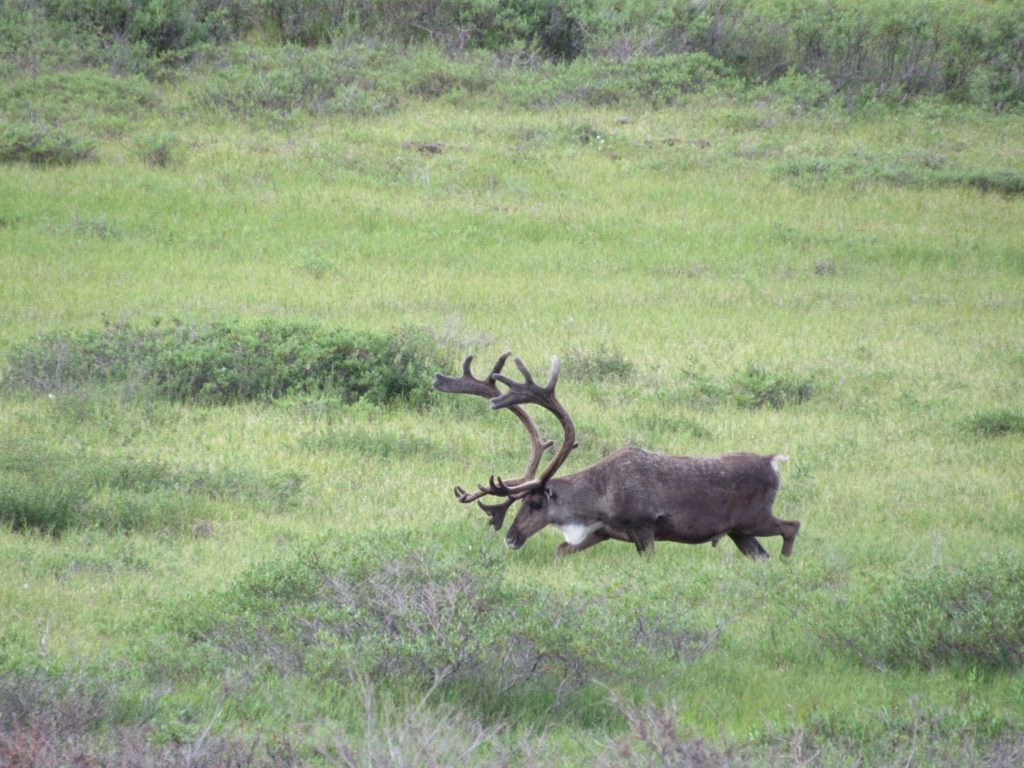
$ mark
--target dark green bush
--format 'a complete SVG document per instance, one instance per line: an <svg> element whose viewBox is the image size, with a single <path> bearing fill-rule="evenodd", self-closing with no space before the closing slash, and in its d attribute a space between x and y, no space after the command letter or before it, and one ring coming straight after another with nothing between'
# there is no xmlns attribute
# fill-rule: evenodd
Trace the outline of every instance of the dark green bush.
<svg viewBox="0 0 1024 768"><path fill-rule="evenodd" d="M498 48L522 45L536 50L545 58L553 61L566 62L579 58L587 49L588 22L594 17L596 3L585 0L499 0L493 14L482 18L486 25L481 32L481 42L489 47ZM477 8L486 7L481 2Z"/></svg>
<svg viewBox="0 0 1024 768"><path fill-rule="evenodd" d="M0 163L25 162L34 165L68 165L96 159L94 143L90 140L67 132L57 127L41 123L12 123L0 125Z"/></svg>
<svg viewBox="0 0 1024 768"><path fill-rule="evenodd" d="M179 163L184 151L183 142L176 134L164 132L143 137L137 141L136 147L140 157L146 164L154 168L165 168Z"/></svg>
<svg viewBox="0 0 1024 768"><path fill-rule="evenodd" d="M212 109L226 109L235 114L251 118L273 115L286 117L294 113L366 115L383 113L392 110L398 103L399 91L383 87L381 80L391 67L386 55L364 47L306 49L294 46L286 46L278 49L262 49L234 47L225 52L224 65L203 83L198 99L201 104Z"/></svg>
<svg viewBox="0 0 1024 768"><path fill-rule="evenodd" d="M87 69L70 72L49 72L13 79L0 86L0 105L10 114L19 116L26 120L44 121L56 125L62 121L73 120L79 123L97 116L115 116L136 117L156 107L158 97L152 84L137 76L119 76Z"/></svg>
<svg viewBox="0 0 1024 768"><path fill-rule="evenodd" d="M810 381L791 374L770 371L752 363L744 370L733 375L729 383L731 396L740 407L757 408L766 407L781 408L787 405L801 403L809 399L813 391L813 386Z"/></svg>
<svg viewBox="0 0 1024 768"><path fill-rule="evenodd" d="M728 402L743 408L781 408L802 403L810 399L814 391L814 384L811 378L792 373L769 370L750 362L746 368L725 377L718 377L696 372L687 373L683 383L676 391L663 393L665 397L671 399L681 398L699 406L715 406L722 402Z"/></svg>
<svg viewBox="0 0 1024 768"><path fill-rule="evenodd" d="M207 35L197 17L198 4L193 0L39 0L49 18L94 30L100 34L113 38L121 37L144 45L154 53L182 50L205 39Z"/></svg>
<svg viewBox="0 0 1024 768"><path fill-rule="evenodd" d="M350 402L363 398L379 404L399 400L418 402L428 397L431 374L446 362L435 342L422 332L404 331L387 335L362 334L339 330L329 331L316 326L267 320L255 323L218 323L206 326L185 325L139 328L125 324L108 324L100 330L71 333L57 332L17 347L9 354L5 385L43 394L87 386L117 384L133 389L148 388L161 397L177 401L222 404L252 400L270 401L288 395L325 396Z"/></svg>
<svg viewBox="0 0 1024 768"><path fill-rule="evenodd" d="M962 187L1011 196L1024 194L1024 174L1009 170L979 170L950 168L943 156L909 155L905 156L845 156L816 158L812 157L789 161L779 169L783 176L804 181L841 181L857 183L879 182L900 187L927 188Z"/></svg>
<svg viewBox="0 0 1024 768"><path fill-rule="evenodd" d="M942 180L948 185L965 186L974 188L984 192L993 192L1009 196L1015 196L1024 194L1024 173L1006 170L999 170L995 171L974 171L957 174Z"/></svg>
<svg viewBox="0 0 1024 768"><path fill-rule="evenodd" d="M916 668L928 670L946 666L967 670L974 669L1003 670L1020 668L1024 662L1024 562L1007 558L984 562L967 568L931 569L904 575L896 581L874 587L842 607L826 636L838 650L851 653L866 664L881 668Z"/></svg>
<svg viewBox="0 0 1024 768"><path fill-rule="evenodd" d="M571 348L565 357L563 369L567 377L577 381L602 381L628 379L635 371L635 366L631 361L619 352L608 348L600 344L596 350L589 352L575 347Z"/></svg>
<svg viewBox="0 0 1024 768"><path fill-rule="evenodd" d="M1024 413L1009 409L994 409L977 413L966 421L966 426L969 431L985 437L997 437L1012 434L1024 434Z"/></svg>
<svg viewBox="0 0 1024 768"><path fill-rule="evenodd" d="M650 104L659 108L676 104L686 95L707 89L736 87L739 81L725 64L703 53L686 53L653 57L644 55L634 57L624 62L600 59L582 58L564 66L543 68L535 72L528 70L513 78L507 87L510 99L525 106L542 107L571 103L595 106L605 105Z"/></svg>

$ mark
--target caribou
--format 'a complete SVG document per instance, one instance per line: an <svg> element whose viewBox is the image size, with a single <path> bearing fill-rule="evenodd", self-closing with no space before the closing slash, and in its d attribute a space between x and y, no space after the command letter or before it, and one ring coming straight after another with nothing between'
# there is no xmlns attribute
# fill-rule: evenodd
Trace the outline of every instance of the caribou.
<svg viewBox="0 0 1024 768"><path fill-rule="evenodd" d="M790 556L801 523L776 518L771 510L779 487L778 463L789 458L781 454L732 453L710 457L672 456L626 446L585 469L562 476L555 476L577 444L574 422L554 394L560 371L560 359L552 357L548 384L540 387L520 358L513 359L522 376L519 382L501 373L510 353L504 353L483 380L472 375L472 355L465 357L461 378L436 374L433 385L439 392L476 395L488 399L493 410L509 409L526 428L532 450L523 476L508 481L495 474L471 492L456 485L454 495L464 505L475 501L488 515L491 526L499 531L513 502L521 504L504 540L514 551L522 547L529 538L548 525L556 526L565 538L555 552L556 557L576 553L610 539L632 542L640 554L652 551L655 541L716 545L727 535L744 555L757 560L770 557L756 537L782 536L782 556ZM538 475L543 454L555 444L544 440L524 405L537 405L553 414L563 430L562 442L553 457ZM485 496L501 500L496 503L484 503Z"/></svg>

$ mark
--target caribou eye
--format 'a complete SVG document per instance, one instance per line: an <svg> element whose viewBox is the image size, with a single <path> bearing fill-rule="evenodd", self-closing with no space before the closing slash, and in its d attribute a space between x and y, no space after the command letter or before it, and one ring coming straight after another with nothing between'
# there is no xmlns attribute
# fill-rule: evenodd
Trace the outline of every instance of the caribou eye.
<svg viewBox="0 0 1024 768"><path fill-rule="evenodd" d="M544 503L539 499L532 499L529 503L529 508L533 510L540 510Z"/></svg>

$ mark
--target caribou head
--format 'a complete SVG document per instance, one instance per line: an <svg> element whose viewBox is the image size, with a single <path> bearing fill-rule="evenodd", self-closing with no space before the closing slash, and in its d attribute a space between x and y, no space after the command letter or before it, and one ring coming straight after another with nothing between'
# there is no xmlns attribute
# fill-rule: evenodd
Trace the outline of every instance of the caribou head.
<svg viewBox="0 0 1024 768"><path fill-rule="evenodd" d="M491 476L486 485L478 485L477 490L468 492L458 485L453 489L456 497L462 504L476 502L488 515L495 530L501 530L508 509L516 501L531 495L530 503L525 508L537 513L542 507L546 484L558 470L575 446L575 429L571 419L554 395L560 369L560 362L557 357L552 357L552 368L548 383L545 387L538 386L520 358L513 360L525 379L521 384L500 373L511 353L506 352L499 357L490 374L484 379L476 379L471 372L473 356L467 356L463 363L463 375L457 378L436 374L433 386L440 391L459 394L474 394L488 399L492 409L509 409L524 426L530 439L531 451L526 470L521 477L507 481L498 476ZM530 416L521 406L529 403L538 404L554 413L562 425L564 432L563 442L557 454L537 477L537 473L544 451L553 446L553 441L542 441L537 426ZM534 514L530 532L524 539L544 527L548 522L540 522L542 515ZM493 496L504 500L495 504L487 504L479 500L486 496ZM495 383L500 381L509 388L503 393Z"/></svg>

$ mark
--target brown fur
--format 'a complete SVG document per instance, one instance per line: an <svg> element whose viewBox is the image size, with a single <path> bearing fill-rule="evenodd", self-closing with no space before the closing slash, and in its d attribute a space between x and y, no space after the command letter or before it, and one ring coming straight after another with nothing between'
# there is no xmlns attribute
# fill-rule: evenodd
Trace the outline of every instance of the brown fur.
<svg viewBox="0 0 1024 768"><path fill-rule="evenodd" d="M596 527L581 543L562 543L557 554L573 554L610 538L633 542L640 552L648 551L657 540L696 544L716 541L728 535L746 556L768 558L756 536L783 536L783 555L790 555L800 522L780 520L772 515L772 506L780 482L773 464L777 457L738 452L715 457L691 457L662 455L637 448L623 448L580 472L551 479L544 488L535 490L525 497L505 539L511 548L520 548L529 537L547 525Z"/></svg>

